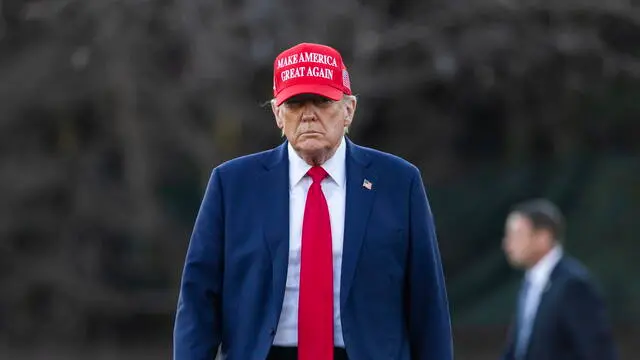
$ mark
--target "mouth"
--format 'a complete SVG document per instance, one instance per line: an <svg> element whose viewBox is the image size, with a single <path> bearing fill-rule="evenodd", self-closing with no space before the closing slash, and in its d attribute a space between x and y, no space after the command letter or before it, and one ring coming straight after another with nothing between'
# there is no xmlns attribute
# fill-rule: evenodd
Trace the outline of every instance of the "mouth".
<svg viewBox="0 0 640 360"><path fill-rule="evenodd" d="M302 133L298 136L307 136L318 135L322 135L322 133L317 131L307 131Z"/></svg>

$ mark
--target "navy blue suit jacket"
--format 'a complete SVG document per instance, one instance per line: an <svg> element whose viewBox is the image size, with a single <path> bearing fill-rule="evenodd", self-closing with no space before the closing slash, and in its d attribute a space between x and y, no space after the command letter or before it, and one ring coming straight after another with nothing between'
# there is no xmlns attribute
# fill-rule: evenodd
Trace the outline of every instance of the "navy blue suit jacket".
<svg viewBox="0 0 640 360"><path fill-rule="evenodd" d="M419 171L415 166L395 156L358 146L347 140L346 165L347 184L345 226L340 301L342 327L346 350L351 360L397 359L402 360L452 360L452 339L445 283L432 215ZM174 330L174 360L212 360L219 345L228 360L265 360L272 344L282 307L288 263L289 243L289 192L287 142L277 148L231 160L213 170L197 217L185 260ZM362 186L365 178L373 184L371 190Z"/></svg>
<svg viewBox="0 0 640 360"><path fill-rule="evenodd" d="M518 360L612 360L617 359L617 355L605 305L602 298L589 277L587 270L576 260L567 256L563 256L550 275L549 282L542 295L534 322L525 359ZM502 360L516 360L514 355L515 341L517 334L517 327L513 324Z"/></svg>

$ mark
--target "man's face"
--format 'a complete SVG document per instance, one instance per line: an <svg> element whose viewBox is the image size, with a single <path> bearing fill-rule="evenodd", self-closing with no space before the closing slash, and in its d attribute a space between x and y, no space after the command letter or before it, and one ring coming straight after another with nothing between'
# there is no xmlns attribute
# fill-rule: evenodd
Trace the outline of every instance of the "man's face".
<svg viewBox="0 0 640 360"><path fill-rule="evenodd" d="M293 148L303 157L315 158L324 154L332 154L340 144L345 128L351 124L356 105L356 99L347 97L337 102L321 96L309 94L303 94L292 97L278 106L272 106L277 125L282 131Z"/></svg>
<svg viewBox="0 0 640 360"><path fill-rule="evenodd" d="M548 234L542 231L536 231L533 227L531 221L526 217L517 213L512 213L507 219L505 229L505 235L503 241L503 249L510 264L517 268L528 268L532 266L543 256L547 249L548 242L546 238Z"/></svg>

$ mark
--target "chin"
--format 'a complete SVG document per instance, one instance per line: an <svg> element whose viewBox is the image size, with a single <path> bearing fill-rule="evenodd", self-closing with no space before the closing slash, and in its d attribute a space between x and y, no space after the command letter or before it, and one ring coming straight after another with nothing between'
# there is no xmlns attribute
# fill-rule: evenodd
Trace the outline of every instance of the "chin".
<svg viewBox="0 0 640 360"><path fill-rule="evenodd" d="M517 268L519 269L525 267L523 262L517 259L507 257L507 261L513 268Z"/></svg>
<svg viewBox="0 0 640 360"><path fill-rule="evenodd" d="M324 154L326 150L325 147L319 146L303 146L299 148L299 150L300 154L309 157L313 158L320 157Z"/></svg>
<svg viewBox="0 0 640 360"><path fill-rule="evenodd" d="M309 152L313 152L324 151L327 147L326 141L324 139L317 137L309 137L301 139L297 144L297 148L302 151Z"/></svg>

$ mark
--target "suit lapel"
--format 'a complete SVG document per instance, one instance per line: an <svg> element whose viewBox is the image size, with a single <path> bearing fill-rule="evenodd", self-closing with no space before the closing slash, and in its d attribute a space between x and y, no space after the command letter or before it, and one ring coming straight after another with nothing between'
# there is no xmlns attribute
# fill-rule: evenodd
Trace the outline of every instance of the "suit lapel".
<svg viewBox="0 0 640 360"><path fill-rule="evenodd" d="M264 236L272 261L273 291L276 297L276 304L282 304L286 282L289 246L289 187L287 149L287 142L267 154L263 160L266 170L257 183L261 188L263 197L262 206Z"/></svg>
<svg viewBox="0 0 640 360"><path fill-rule="evenodd" d="M536 339L540 328L545 320L545 316L548 310L547 308L550 304L549 298L554 296L554 291L557 291L557 286L554 286L557 279L561 264L562 258L556 265L550 274L547 282L540 296L540 298L533 322L531 332L527 346L530 351L530 349Z"/></svg>
<svg viewBox="0 0 640 360"><path fill-rule="evenodd" d="M346 175L346 195L345 226L343 250L340 303L342 308L346 302L352 283L358 260L376 190L376 179L370 167L370 160L365 152L347 138ZM370 189L364 186L365 180L371 184Z"/></svg>
<svg viewBox="0 0 640 360"><path fill-rule="evenodd" d="M546 308L549 302L548 299L550 295L553 284L550 278L547 284L541 293L540 298L533 322L530 335L526 345L527 351L527 356L530 357L531 352L536 340L539 329L544 321L547 309Z"/></svg>

